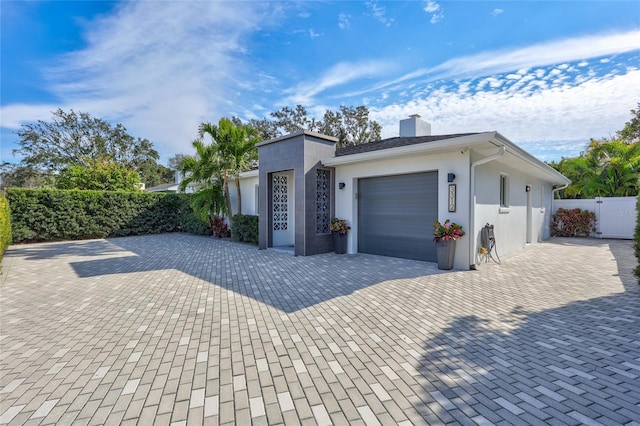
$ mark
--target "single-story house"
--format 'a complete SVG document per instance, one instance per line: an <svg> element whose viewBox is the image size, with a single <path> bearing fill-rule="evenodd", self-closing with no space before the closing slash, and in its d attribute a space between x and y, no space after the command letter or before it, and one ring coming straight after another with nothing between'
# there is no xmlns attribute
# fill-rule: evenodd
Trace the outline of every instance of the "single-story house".
<svg viewBox="0 0 640 426"><path fill-rule="evenodd" d="M179 171L176 171L174 175L174 183L169 183L163 184L151 187L145 189L146 192L160 192L175 193L182 192L179 187L183 177ZM193 183L189 183L183 192L188 193L192 193L196 192L198 186Z"/></svg>
<svg viewBox="0 0 640 426"><path fill-rule="evenodd" d="M348 253L366 253L436 262L436 247L433 241L433 222L449 219L463 226L466 235L456 242L454 268L473 269L481 262L480 232L485 224L493 224L496 248L502 256L549 237L551 208L554 186L567 186L570 180L519 147L496 131L431 136L431 125L414 115L400 122L399 136L359 145L336 148L336 138L308 131L301 131L257 144L260 169L241 174L241 186L243 214L259 214L260 248L290 247L295 255L311 255L333 251L329 224L332 217L346 219L351 227L348 237Z"/></svg>

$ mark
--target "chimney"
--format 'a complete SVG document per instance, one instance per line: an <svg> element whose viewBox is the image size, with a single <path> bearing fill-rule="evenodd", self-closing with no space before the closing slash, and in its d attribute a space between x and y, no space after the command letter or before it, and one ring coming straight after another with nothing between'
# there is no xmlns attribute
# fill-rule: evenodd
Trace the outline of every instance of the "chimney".
<svg viewBox="0 0 640 426"><path fill-rule="evenodd" d="M402 137L431 136L431 127L430 123L420 119L421 116L417 114L409 115L409 118L400 121L400 127L399 136Z"/></svg>

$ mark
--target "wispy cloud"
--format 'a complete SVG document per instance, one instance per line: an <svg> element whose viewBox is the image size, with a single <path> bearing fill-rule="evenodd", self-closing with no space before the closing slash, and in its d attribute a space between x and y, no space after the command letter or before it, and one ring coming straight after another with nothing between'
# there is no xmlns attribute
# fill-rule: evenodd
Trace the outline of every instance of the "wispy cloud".
<svg viewBox="0 0 640 426"><path fill-rule="evenodd" d="M544 66L602 56L620 54L640 50L640 31L636 30L624 33L608 35L598 35L547 42L523 48L486 52L475 55L453 59L430 69L424 70L425 74L430 74L435 78L455 78L482 75L538 66Z"/></svg>
<svg viewBox="0 0 640 426"><path fill-rule="evenodd" d="M351 24L350 23L351 16L348 14L344 13L340 13L338 16L338 26L339 28L344 30L349 28Z"/></svg>
<svg viewBox="0 0 640 426"><path fill-rule="evenodd" d="M87 47L64 56L58 64L47 71L49 89L61 100L57 106L8 106L2 108L3 126L16 126L20 120L40 118L44 109L51 111L59 106L89 112L95 116L124 123L133 135L150 138L162 152L186 151L190 141L185 135L196 135L198 123L204 120L212 120L228 112L234 95L233 89L255 79L246 63L245 38L270 19L266 14L279 14L278 8L267 8L257 2L191 2L187 8L179 2L163 2L160 8L156 2L127 2L118 5L115 11L92 22L86 35Z"/></svg>
<svg viewBox="0 0 640 426"><path fill-rule="evenodd" d="M492 16L497 16L503 13L504 11L504 10L499 8L495 8L491 13Z"/></svg>
<svg viewBox="0 0 640 426"><path fill-rule="evenodd" d="M435 1L430 0L426 0L423 10L431 15L430 22L434 24L440 21L444 18L444 10L440 4Z"/></svg>
<svg viewBox="0 0 640 426"><path fill-rule="evenodd" d="M482 52L478 54L451 59L433 67L420 68L390 80L377 83L373 86L349 93L350 97L378 91L422 78L428 81L469 78L513 71L514 70L553 65L577 60L584 64L586 60L603 56L622 54L640 50L640 29L623 33L597 35L557 40L525 47Z"/></svg>
<svg viewBox="0 0 640 426"><path fill-rule="evenodd" d="M369 1L364 3L371 12L373 17L385 26L388 27L394 22L395 19L387 17L386 10L385 6L379 6L377 2L373 1Z"/></svg>
<svg viewBox="0 0 640 426"><path fill-rule="evenodd" d="M371 109L371 116L383 125L383 137L389 137L398 135L398 120L419 112L431 124L434 134L487 131L497 130L510 139L544 159L557 159L560 152L572 152L577 155L589 139L611 136L618 129L622 128L629 115L629 110L635 107L640 96L640 70L632 69L624 75L613 74L590 78L575 84L558 84L550 72L537 78L537 70L532 70L513 84L520 84L524 81L520 87L505 86L505 81L492 77L482 79L478 85L490 85L493 90L469 90L469 82L464 81L452 87L434 89L422 94L417 94L408 101ZM564 141L561 151L557 149L557 141Z"/></svg>
<svg viewBox="0 0 640 426"><path fill-rule="evenodd" d="M342 85L351 81L373 77L388 72L391 68L388 63L381 61L371 61L359 63L340 63L331 67L315 80L305 82L285 91L288 96L282 102L286 104L292 103L308 105L314 103L313 98L320 93L332 88Z"/></svg>

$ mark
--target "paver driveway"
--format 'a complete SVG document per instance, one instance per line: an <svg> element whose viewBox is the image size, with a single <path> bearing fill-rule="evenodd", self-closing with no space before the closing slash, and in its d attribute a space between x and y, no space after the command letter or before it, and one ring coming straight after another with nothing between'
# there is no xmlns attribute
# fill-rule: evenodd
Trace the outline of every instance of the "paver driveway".
<svg viewBox="0 0 640 426"><path fill-rule="evenodd" d="M532 246L504 260L502 265L487 265L479 270L441 273L430 263L365 255L296 257L231 242L180 234L14 246L5 255L0 283L1 334L0 422L12 424L370 424L476 423L517 424L640 424L640 291L631 270L635 265L631 241L559 240Z"/></svg>

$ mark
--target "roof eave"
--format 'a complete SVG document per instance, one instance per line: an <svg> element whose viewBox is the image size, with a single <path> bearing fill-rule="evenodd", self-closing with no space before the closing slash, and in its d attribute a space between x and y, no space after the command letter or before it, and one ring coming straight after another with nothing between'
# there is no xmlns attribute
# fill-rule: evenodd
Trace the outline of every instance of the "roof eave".
<svg viewBox="0 0 640 426"><path fill-rule="evenodd" d="M503 144L507 147L507 152L519 158L529 164L539 169L544 174L548 176L550 181L556 184L568 184L572 181L550 166L515 144L498 132L494 132L496 141Z"/></svg>
<svg viewBox="0 0 640 426"><path fill-rule="evenodd" d="M298 131L281 136L258 143L255 145L257 148L274 143L294 138L300 136L310 136L331 142L338 143L338 138L337 138L319 133L306 130L300 130Z"/></svg>
<svg viewBox="0 0 640 426"><path fill-rule="evenodd" d="M495 132L485 132L456 138L452 138L416 144L384 149L329 158L321 162L326 166L334 166L351 164L379 159L387 159L391 157L398 157L434 151L454 151L464 147L468 147L494 139Z"/></svg>

